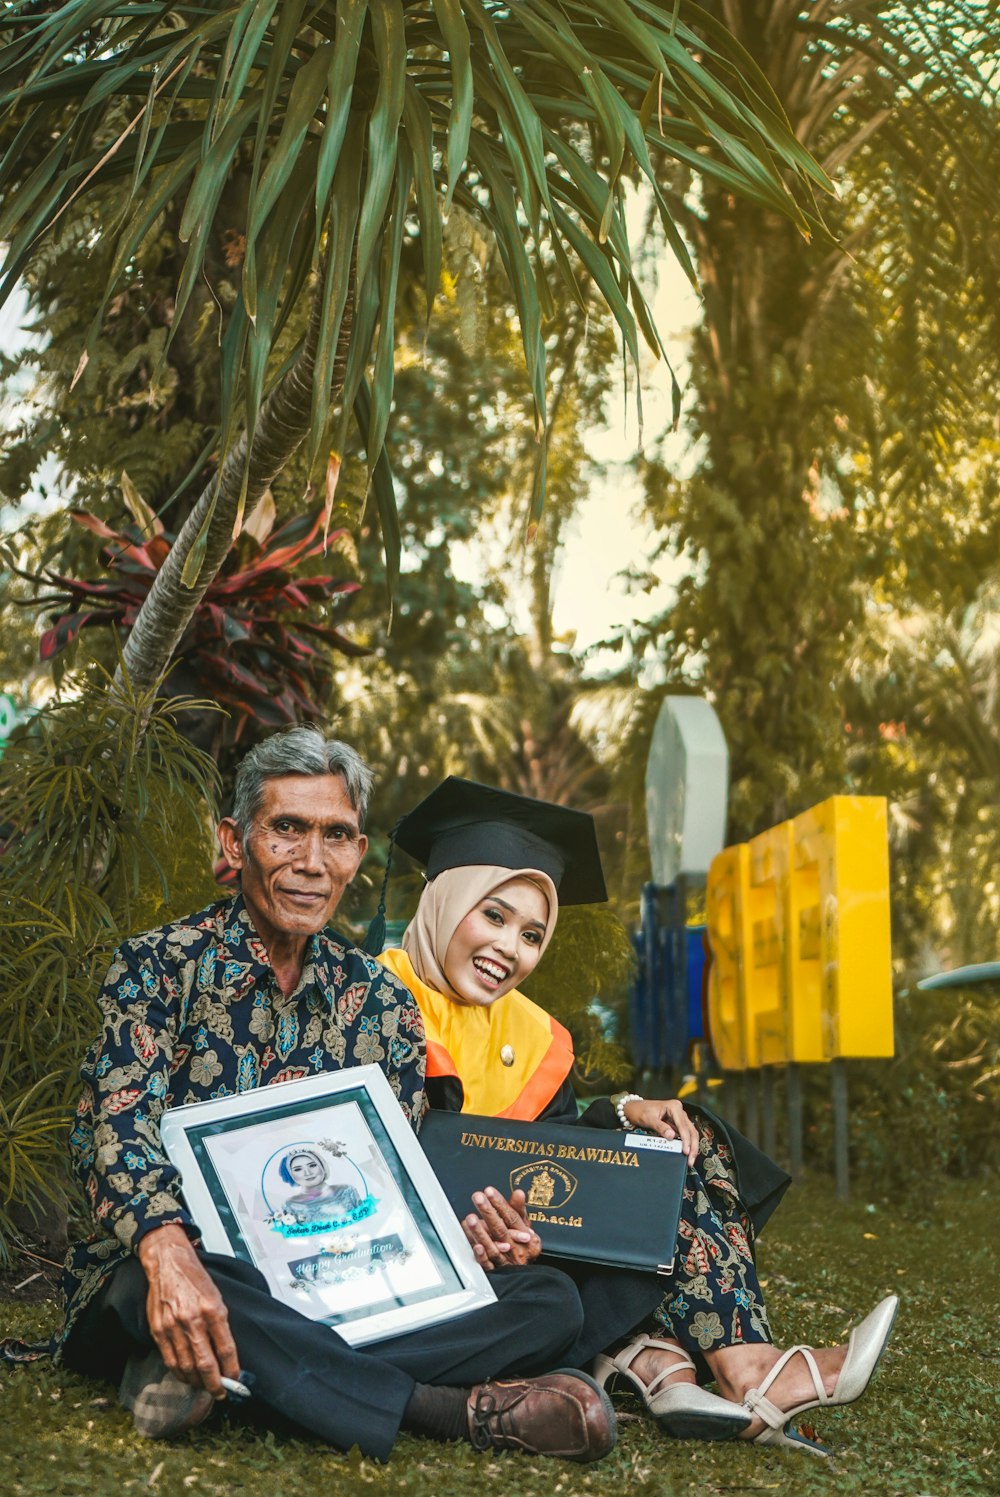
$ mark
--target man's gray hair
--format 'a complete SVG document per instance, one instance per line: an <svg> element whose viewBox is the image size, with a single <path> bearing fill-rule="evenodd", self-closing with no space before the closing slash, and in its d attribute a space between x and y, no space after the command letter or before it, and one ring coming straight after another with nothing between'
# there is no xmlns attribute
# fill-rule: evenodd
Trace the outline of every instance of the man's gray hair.
<svg viewBox="0 0 1000 1497"><path fill-rule="evenodd" d="M374 778L372 772L353 748L339 740L325 738L321 730L313 725L302 725L278 732L255 746L244 756L236 772L232 814L244 843L263 800L265 783L270 779L297 775L316 776L339 775L343 778L348 797L363 828Z"/></svg>

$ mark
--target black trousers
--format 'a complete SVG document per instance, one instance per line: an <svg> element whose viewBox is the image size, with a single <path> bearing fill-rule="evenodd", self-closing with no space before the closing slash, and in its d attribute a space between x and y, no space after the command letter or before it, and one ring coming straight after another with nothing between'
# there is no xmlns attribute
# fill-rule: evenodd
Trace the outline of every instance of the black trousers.
<svg viewBox="0 0 1000 1497"><path fill-rule="evenodd" d="M254 1375L253 1399L247 1411L291 1426L345 1450L357 1444L364 1454L384 1461L390 1453L415 1382L467 1387L492 1377L536 1374L563 1365L576 1366L575 1350L584 1339L584 1312L577 1286L561 1271L539 1265L497 1270L490 1276L497 1303L444 1323L376 1343L369 1348L353 1349L331 1328L308 1318L271 1296L263 1277L252 1265L226 1256L198 1253L226 1304L242 1368ZM63 1353L65 1364L84 1374L118 1379L130 1354L153 1348L146 1313L147 1281L138 1258L131 1258L120 1266L71 1334Z"/></svg>

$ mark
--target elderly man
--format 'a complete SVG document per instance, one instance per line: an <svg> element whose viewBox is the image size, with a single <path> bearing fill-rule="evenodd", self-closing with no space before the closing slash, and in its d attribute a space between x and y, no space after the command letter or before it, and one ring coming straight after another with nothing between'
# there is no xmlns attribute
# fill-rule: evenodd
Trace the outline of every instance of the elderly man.
<svg viewBox="0 0 1000 1497"><path fill-rule="evenodd" d="M366 850L363 822L372 777L353 750L309 727L274 736L247 754L237 773L233 813L218 828L223 851L240 874L242 892L197 914L127 941L115 955L100 996L104 1030L87 1056L72 1150L94 1214L97 1235L69 1252L63 1358L75 1370L116 1379L140 1434L164 1438L200 1423L245 1369L253 1387L250 1412L385 1460L400 1428L493 1449L513 1448L583 1461L597 1459L615 1444L614 1415L602 1390L582 1373L552 1370L578 1334L583 1313L572 1281L551 1268L502 1266L531 1256L515 1212L500 1200L491 1243L497 1304L437 1326L354 1351L332 1330L274 1299L256 1268L204 1250L160 1141L157 1122L165 1108L358 1064L379 1063L410 1122L417 1123L423 1110L424 1043L418 1010L403 984L325 929Z"/></svg>

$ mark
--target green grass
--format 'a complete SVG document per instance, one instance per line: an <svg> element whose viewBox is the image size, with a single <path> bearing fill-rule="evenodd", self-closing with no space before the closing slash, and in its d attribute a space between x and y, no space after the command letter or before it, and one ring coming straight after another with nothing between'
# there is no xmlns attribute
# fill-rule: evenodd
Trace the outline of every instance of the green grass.
<svg viewBox="0 0 1000 1497"><path fill-rule="evenodd" d="M169 1446L136 1440L111 1388L38 1364L0 1374L0 1493L7 1497L133 1494L178 1497L249 1493L277 1497L349 1497L362 1493L403 1493L413 1497L575 1497L673 1497L691 1493L865 1494L870 1497L997 1493L1000 1386L1000 1277L996 1271L997 1192L979 1183L950 1183L926 1211L836 1205L828 1183L817 1181L793 1190L760 1243L760 1264L777 1339L833 1343L886 1292L899 1291L903 1302L894 1337L871 1390L858 1405L814 1417L820 1434L837 1455L833 1461L739 1444L709 1445L668 1441L645 1419L624 1416L617 1450L591 1469L518 1457L478 1457L470 1449L402 1438L388 1466L302 1442L257 1435L247 1428L204 1428ZM29 1337L49 1330L55 1307L22 1308L9 1300L0 1305L0 1331Z"/></svg>

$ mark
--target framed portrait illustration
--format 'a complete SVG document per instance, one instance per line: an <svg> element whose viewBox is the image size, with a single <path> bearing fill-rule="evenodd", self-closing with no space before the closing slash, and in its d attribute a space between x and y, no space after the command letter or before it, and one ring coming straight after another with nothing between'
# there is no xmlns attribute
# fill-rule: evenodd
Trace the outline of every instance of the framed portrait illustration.
<svg viewBox="0 0 1000 1497"><path fill-rule="evenodd" d="M359 1346L442 1321L495 1301L495 1295L380 1068L365 1066L261 1088L236 1096L166 1110L160 1124L163 1148L181 1174L183 1195L207 1250L249 1260L264 1276L273 1295L306 1315L334 1326L349 1344Z"/></svg>

